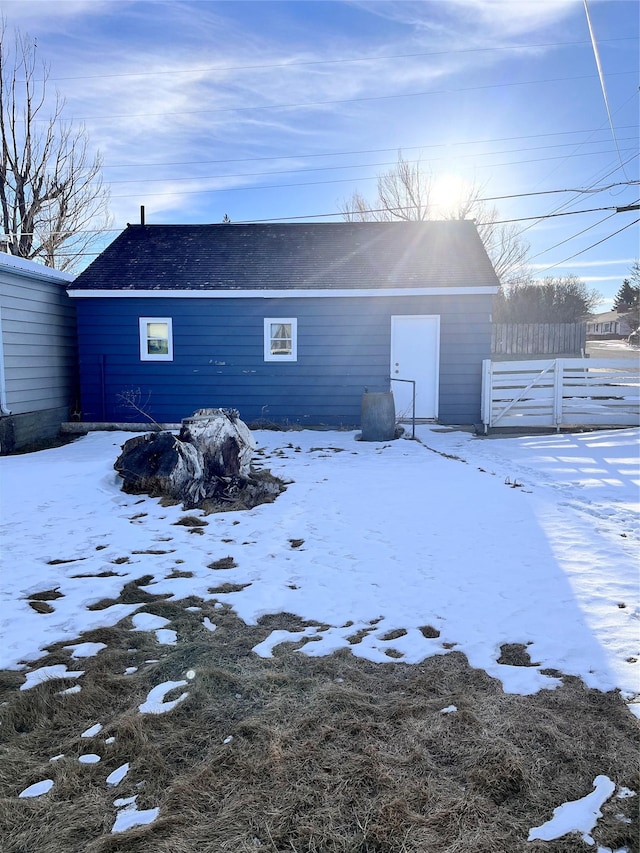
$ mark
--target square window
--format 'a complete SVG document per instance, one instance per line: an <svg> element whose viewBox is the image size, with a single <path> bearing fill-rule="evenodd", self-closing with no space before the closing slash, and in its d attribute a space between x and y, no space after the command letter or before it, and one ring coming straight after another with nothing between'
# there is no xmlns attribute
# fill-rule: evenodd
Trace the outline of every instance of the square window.
<svg viewBox="0 0 640 853"><path fill-rule="evenodd" d="M264 318L264 361L297 361L297 318Z"/></svg>
<svg viewBox="0 0 640 853"><path fill-rule="evenodd" d="M140 353L140 359L144 361L169 361L173 360L172 318L157 318L141 317L139 321Z"/></svg>

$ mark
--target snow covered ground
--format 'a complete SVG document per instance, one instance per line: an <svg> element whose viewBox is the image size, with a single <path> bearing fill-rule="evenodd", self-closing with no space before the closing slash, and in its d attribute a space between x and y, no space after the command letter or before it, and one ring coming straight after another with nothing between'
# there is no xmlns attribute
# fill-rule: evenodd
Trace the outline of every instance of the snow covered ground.
<svg viewBox="0 0 640 853"><path fill-rule="evenodd" d="M154 578L145 589L182 599L190 594L229 603L244 621L253 625L262 615L287 611L312 622L302 654L323 655L343 647L371 660L415 662L453 649L464 652L472 665L499 679L506 691L525 694L554 688L559 682L547 669L580 676L588 686L604 690L619 688L633 710L640 709L640 608L638 582L640 430L484 439L453 429L421 426L417 441L401 440L384 444L357 442L353 432L256 432L265 466L292 483L276 502L247 511L208 516L203 535L190 535L191 528L173 525L186 514L180 507L163 508L156 499L123 494L112 466L127 433L94 433L62 448L0 459L2 486L2 583L0 591L0 667L33 670L23 686L28 689L48 674L38 675L37 663L47 645L61 640L73 646L79 670L89 649L77 645L83 631L135 614L141 605L116 604L94 612L86 607L105 598L117 599L124 584L147 574ZM523 644L533 665L520 667L499 662L502 644ZM302 636L278 630L254 651L267 657L276 644ZM176 642L170 625L138 617L137 629L164 632L166 642ZM31 595L56 590L47 602L52 612L38 613L29 604ZM206 565L229 555L237 566L213 573ZM210 587L228 582L238 591L209 594ZM162 696L149 696L151 713L159 713ZM167 577L177 568L193 572L193 577ZM347 639L360 629L367 634L354 646Z"/></svg>
<svg viewBox="0 0 640 853"><path fill-rule="evenodd" d="M586 342L586 352L592 358L608 359L615 358L622 358L632 360L636 362L640 361L640 348L636 345L631 345L625 340L592 340Z"/></svg>

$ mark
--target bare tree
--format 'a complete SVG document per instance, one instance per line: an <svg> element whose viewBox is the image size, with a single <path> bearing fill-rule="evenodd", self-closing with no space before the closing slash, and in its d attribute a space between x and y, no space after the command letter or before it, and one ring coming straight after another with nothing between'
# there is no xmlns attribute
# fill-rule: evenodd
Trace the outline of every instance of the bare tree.
<svg viewBox="0 0 640 853"><path fill-rule="evenodd" d="M373 202L368 202L358 191L340 205L343 218L347 221L388 221L399 220L424 221L436 218L437 212L433 200L433 175L422 167L421 161L412 163L406 160L400 150L397 164L390 170L379 175L377 181L377 196ZM446 215L447 219L476 219L478 231L502 286L509 286L527 280L529 276L527 268L528 243L519 236L516 225L500 224L498 211L481 200L482 187L476 185L470 188L464 197L458 200L457 207Z"/></svg>
<svg viewBox="0 0 640 853"><path fill-rule="evenodd" d="M432 191L432 175L422 168L420 162L412 163L404 159L400 151L397 164L390 171L380 174L377 179L377 196L374 202L367 201L359 192L355 192L351 198L340 205L343 218L347 221L391 221L396 220L423 221L435 218L431 199Z"/></svg>
<svg viewBox="0 0 640 853"><path fill-rule="evenodd" d="M6 251L19 257L43 261L48 266L64 270L73 268L79 257L96 238L95 230L108 226L108 192L101 182L102 159L99 154L91 154L89 142L84 126L73 127L62 119L65 101L56 91L54 98L47 98L48 65L38 62L36 44L16 30L12 46L3 20L0 26L0 138L2 145L0 165L0 226Z"/></svg>

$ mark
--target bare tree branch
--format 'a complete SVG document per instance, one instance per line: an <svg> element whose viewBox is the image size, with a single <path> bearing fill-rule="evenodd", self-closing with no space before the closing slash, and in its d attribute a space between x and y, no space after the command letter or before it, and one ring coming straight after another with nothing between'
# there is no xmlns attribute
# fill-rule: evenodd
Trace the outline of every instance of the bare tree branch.
<svg viewBox="0 0 640 853"><path fill-rule="evenodd" d="M433 200L433 176L419 162L413 163L407 161L399 150L397 164L390 170L378 176L377 185L377 196L373 202L369 202L358 192L340 204L341 214L346 221L391 221L395 220L424 221L436 218ZM528 280L530 276L527 267L528 243L519 237L516 226L496 223L499 217L496 207L489 207L480 200L483 188L475 184L460 201L456 208L446 217L452 219L475 219L478 223L478 231L502 286L509 286Z"/></svg>
<svg viewBox="0 0 640 853"><path fill-rule="evenodd" d="M4 20L0 25L0 139L2 150L0 157L0 225L7 251L15 256L42 261L48 266L64 270L74 268L80 254L84 253L97 238L96 233L85 233L107 227L109 223L108 205L109 196L101 177L102 160L99 154L92 155L84 126L74 127L63 121L64 99L56 92L52 99L47 94L49 71L47 64L38 62L35 44L16 30L12 46Z"/></svg>

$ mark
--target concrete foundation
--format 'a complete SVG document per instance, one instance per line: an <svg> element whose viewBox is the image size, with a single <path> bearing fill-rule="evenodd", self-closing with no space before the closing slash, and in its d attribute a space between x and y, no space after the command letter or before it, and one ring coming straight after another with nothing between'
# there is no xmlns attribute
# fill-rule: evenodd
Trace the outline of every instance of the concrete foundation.
<svg viewBox="0 0 640 853"><path fill-rule="evenodd" d="M34 442L40 441L55 437L60 433L62 423L68 420L69 416L68 406L46 410L13 415L0 416L0 454L10 453Z"/></svg>

